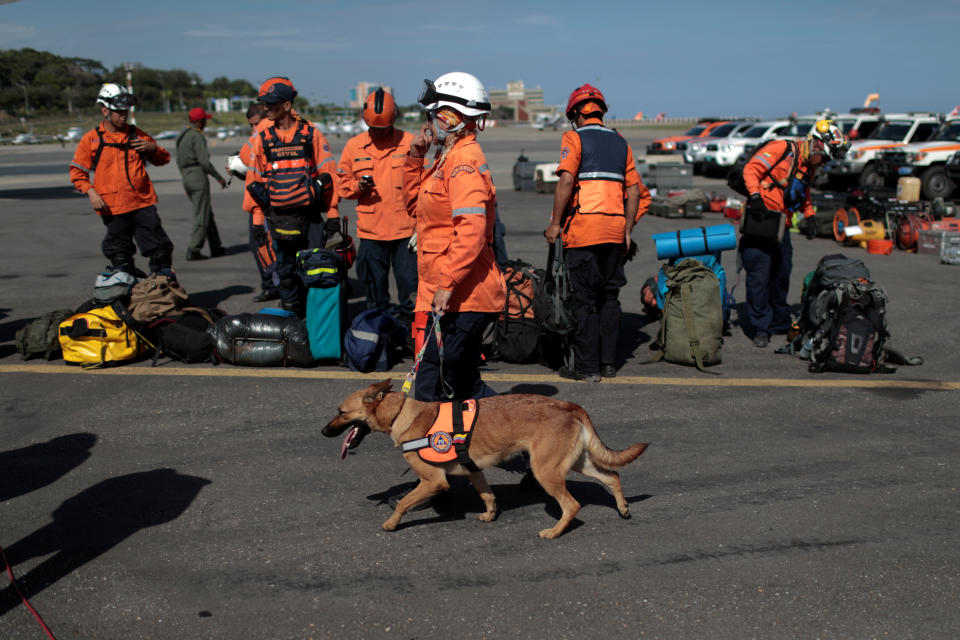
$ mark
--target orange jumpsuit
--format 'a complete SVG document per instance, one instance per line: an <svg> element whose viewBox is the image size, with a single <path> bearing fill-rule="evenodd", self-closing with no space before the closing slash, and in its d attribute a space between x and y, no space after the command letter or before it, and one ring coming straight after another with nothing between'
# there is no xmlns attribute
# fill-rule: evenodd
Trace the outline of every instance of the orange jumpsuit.
<svg viewBox="0 0 960 640"><path fill-rule="evenodd" d="M784 195L785 189L789 188L790 171L794 163L794 151L787 148L791 141L775 140L768 143L756 153L744 167L743 177L748 193L760 193L767 209L780 212L787 212L787 206ZM797 164L796 178L802 178L810 172L803 153L803 142L796 142L796 148L801 156ZM814 216L815 213L807 187L800 209L804 218ZM785 223L789 229L792 217L788 215Z"/></svg>

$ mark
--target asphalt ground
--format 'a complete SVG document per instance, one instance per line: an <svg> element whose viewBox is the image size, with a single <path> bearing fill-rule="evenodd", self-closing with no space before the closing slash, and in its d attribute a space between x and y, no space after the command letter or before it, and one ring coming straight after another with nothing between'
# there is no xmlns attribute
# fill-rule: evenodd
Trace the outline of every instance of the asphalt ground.
<svg viewBox="0 0 960 640"><path fill-rule="evenodd" d="M552 542L536 537L560 515L556 502L538 490L522 491L515 467L486 472L502 513L492 524L477 521L483 505L467 483L454 482L454 500L444 507L408 514L395 533L379 529L391 511L385 500L410 488L415 479L386 437L374 434L341 462L338 442L319 435L345 395L383 377L403 378L409 361L385 374L362 376L342 368L272 369L141 363L95 372L34 360L22 363L13 346L14 332L41 313L82 303L105 262L98 249L104 231L84 198L71 192L66 171L69 147L0 148L0 204L3 214L0 317L0 540L22 589L58 638L627 638L956 638L960 629L960 552L958 548L958 316L957 270L925 255L875 256L828 240L796 238L791 301L798 303L801 280L822 255L839 251L862 258L890 296L889 324L896 347L925 361L890 375L811 374L799 360L754 347L737 325L726 340L718 376L667 363L644 364L658 326L641 315L640 285L657 270L651 233L725 221L715 213L700 221L645 217L634 231L641 255L627 266L619 376L596 384L566 382L542 366L489 363L483 375L497 391L547 394L584 405L607 446L621 449L639 440L653 443L647 452L621 473L633 518L619 519L612 498L599 484L572 473L568 486L584 507L567 533ZM176 246L175 269L194 302L236 313L255 310L256 277L237 185L212 195L228 257L189 263L182 260L190 230L190 208L174 165L150 170L160 196L159 213ZM558 155L559 132L491 128L480 137L495 178L510 255L542 266L551 196L511 190L511 168L522 148L530 159L550 161ZM44 638L38 623L0 579L0 639ZM235 140L210 143L216 161L240 147ZM653 135L629 129L625 135L639 154ZM723 255L730 285L738 283L733 251ZM722 194L723 181L696 178L697 185ZM330 138L337 153L346 139ZM734 293L743 302L742 278Z"/></svg>

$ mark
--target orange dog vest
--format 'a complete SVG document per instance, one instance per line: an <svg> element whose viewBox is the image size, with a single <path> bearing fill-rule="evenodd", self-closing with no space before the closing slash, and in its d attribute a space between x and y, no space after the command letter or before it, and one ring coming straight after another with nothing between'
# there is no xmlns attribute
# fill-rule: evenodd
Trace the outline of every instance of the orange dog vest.
<svg viewBox="0 0 960 640"><path fill-rule="evenodd" d="M466 401L444 403L440 404L438 415L433 425L424 437L402 443L401 447L403 452L416 451L424 461L436 464L457 461L469 471L474 472L480 470L468 456L469 443L472 436L472 428L477 416L477 400L471 399Z"/></svg>

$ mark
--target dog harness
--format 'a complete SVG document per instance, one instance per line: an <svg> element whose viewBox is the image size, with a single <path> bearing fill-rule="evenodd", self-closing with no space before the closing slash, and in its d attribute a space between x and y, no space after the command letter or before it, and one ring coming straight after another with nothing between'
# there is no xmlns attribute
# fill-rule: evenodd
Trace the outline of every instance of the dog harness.
<svg viewBox="0 0 960 640"><path fill-rule="evenodd" d="M470 472L476 472L480 470L467 454L472 434L472 428L477 416L477 403L475 399L440 404L438 415L433 425L424 437L401 443L403 453L416 451L420 458L429 463L439 464L456 461Z"/></svg>

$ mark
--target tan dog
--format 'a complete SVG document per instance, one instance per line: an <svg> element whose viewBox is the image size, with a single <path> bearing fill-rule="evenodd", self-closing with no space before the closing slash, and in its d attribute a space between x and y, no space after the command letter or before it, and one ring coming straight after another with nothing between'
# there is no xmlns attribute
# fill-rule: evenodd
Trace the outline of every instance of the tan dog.
<svg viewBox="0 0 960 640"><path fill-rule="evenodd" d="M616 469L627 465L644 452L648 445L640 442L622 451L608 449L601 441L587 413L578 405L537 395L515 394L480 399L468 453L473 462L482 470L524 451L529 453L531 470L543 489L558 501L563 513L555 526L538 532L541 538L555 538L565 530L580 509L580 505L567 490L565 479L571 469L598 480L609 488L615 499L620 516L630 518L629 510ZM323 436L336 437L351 427L344 441L344 450L358 446L363 437L372 431L389 433L396 446L425 436L438 415L440 403L418 401L390 391L391 381L386 380L349 395L339 407L338 415L322 429ZM488 522L496 517L495 499L481 471L469 472L456 461L437 464L424 461L414 450L402 455L419 477L420 483L400 501L392 515L382 526L387 531L394 530L405 513L414 505L448 488L447 474L468 476L486 506L479 519Z"/></svg>

